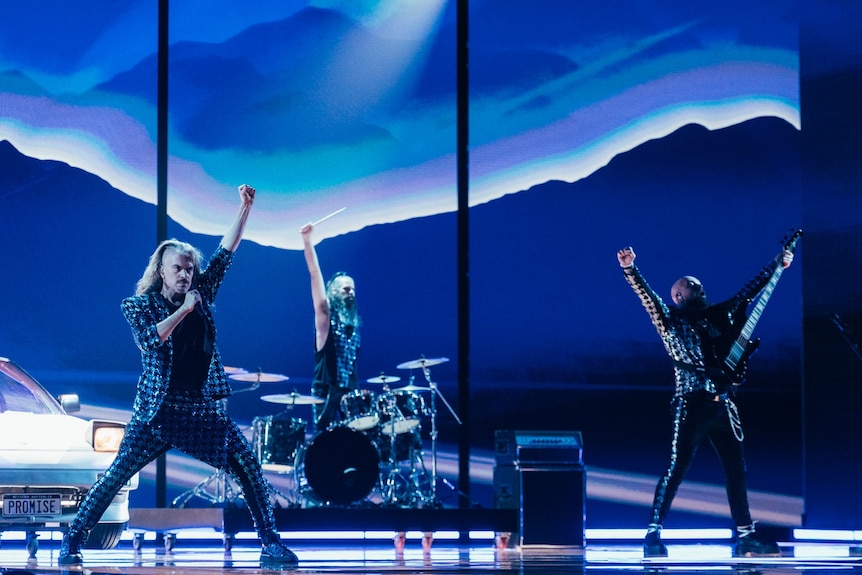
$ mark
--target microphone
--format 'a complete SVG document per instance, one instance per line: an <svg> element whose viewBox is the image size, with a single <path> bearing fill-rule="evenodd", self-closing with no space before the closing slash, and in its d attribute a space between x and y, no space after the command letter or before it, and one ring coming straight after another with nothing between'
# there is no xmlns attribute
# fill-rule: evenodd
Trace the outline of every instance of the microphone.
<svg viewBox="0 0 862 575"><path fill-rule="evenodd" d="M198 291L197 293L198 297L198 301L196 301L194 308L195 312L201 317L206 317L204 311L202 304L202 299ZM197 288L196 287L192 289L194 289L196 292Z"/></svg>
<svg viewBox="0 0 862 575"><path fill-rule="evenodd" d="M848 334L852 334L852 331L846 323L841 319L837 313L836 313L831 316L831 320L835 323L839 330Z"/></svg>

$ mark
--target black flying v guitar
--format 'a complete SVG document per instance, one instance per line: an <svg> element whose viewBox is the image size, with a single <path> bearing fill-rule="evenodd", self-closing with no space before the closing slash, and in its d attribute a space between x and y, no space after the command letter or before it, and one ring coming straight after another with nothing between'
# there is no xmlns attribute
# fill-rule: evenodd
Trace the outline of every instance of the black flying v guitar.
<svg viewBox="0 0 862 575"><path fill-rule="evenodd" d="M710 374L727 383L734 385L739 385L745 381L748 360L760 344L760 339L752 340L750 339L756 325L784 269L780 263L773 272L766 285L761 292L738 334L734 339L735 329L731 329L729 335L718 339L713 346L714 355ZM787 238L784 243L784 249L793 252L799 239L802 235L802 230L798 229ZM740 315L740 321L744 318L747 311L748 305L741 305L736 313Z"/></svg>

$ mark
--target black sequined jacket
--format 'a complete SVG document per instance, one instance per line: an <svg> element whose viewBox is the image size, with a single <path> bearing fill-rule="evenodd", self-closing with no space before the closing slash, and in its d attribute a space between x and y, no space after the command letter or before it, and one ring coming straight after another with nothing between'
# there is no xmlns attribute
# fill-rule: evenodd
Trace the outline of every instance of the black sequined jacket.
<svg viewBox="0 0 862 575"><path fill-rule="evenodd" d="M151 421L158 411L168 391L173 355L172 336L161 342L157 330L157 324L168 317L171 312L164 297L158 291L127 298L122 301L121 308L131 328L134 340L140 350L143 370L138 382L133 414L147 421ZM201 295L201 306L215 342L215 328L211 306L223 278L233 259L233 252L219 246L205 269L195 281L195 287ZM213 345L213 353L203 391L204 398L213 400L227 397L231 392L217 346Z"/></svg>
<svg viewBox="0 0 862 575"><path fill-rule="evenodd" d="M727 390L707 374L703 340L704 334L716 335L729 327L728 319L743 305L747 305L767 284L779 261L775 260L766 266L733 297L721 303L710 306L698 313L683 313L678 307L668 307L661 298L648 284L635 265L624 271L624 276L641 301L658 333L667 352L674 364L675 388L675 398L697 391L720 394Z"/></svg>

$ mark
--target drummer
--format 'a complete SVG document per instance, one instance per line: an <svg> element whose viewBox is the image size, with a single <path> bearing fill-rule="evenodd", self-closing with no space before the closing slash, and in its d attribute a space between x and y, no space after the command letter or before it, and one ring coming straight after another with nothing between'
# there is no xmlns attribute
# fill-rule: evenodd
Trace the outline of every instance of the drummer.
<svg viewBox="0 0 862 575"><path fill-rule="evenodd" d="M308 223L301 228L305 258L310 276L315 328L315 370L311 390L312 395L325 400L322 404L312 405L315 431L322 431L343 418L341 410L341 398L350 391L358 388L357 359L360 347L360 319L357 309L354 279L343 272L338 272L325 284L312 238L314 223Z"/></svg>

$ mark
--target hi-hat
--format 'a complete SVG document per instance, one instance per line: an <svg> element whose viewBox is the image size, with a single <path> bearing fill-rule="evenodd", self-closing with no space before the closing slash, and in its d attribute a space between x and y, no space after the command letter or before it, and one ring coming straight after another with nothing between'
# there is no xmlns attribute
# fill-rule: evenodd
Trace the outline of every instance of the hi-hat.
<svg viewBox="0 0 862 575"><path fill-rule="evenodd" d="M272 403L294 405L312 405L324 403L324 399L308 395L303 395L296 392L294 392L287 394L274 394L261 396L261 400Z"/></svg>
<svg viewBox="0 0 862 575"><path fill-rule="evenodd" d="M425 357L419 359L402 363L397 366L398 369L413 369L427 367L440 364L449 361L449 359L445 357L435 358L423 358Z"/></svg>
<svg viewBox="0 0 862 575"><path fill-rule="evenodd" d="M411 384L398 388L393 389L392 391L429 391L432 389L429 387L418 386Z"/></svg>
<svg viewBox="0 0 862 575"><path fill-rule="evenodd" d="M247 370L244 369L239 367L231 367L225 366L224 369L225 373L228 374L243 373L247 373Z"/></svg>
<svg viewBox="0 0 862 575"><path fill-rule="evenodd" d="M285 381L289 379L288 376L273 373L253 372L245 372L241 373L235 373L228 375L228 378L236 381L255 382L268 383Z"/></svg>
<svg viewBox="0 0 862 575"><path fill-rule="evenodd" d="M382 374L380 376L367 379L367 382L370 383L380 384L389 383L400 381L401 378L397 376L390 376Z"/></svg>

